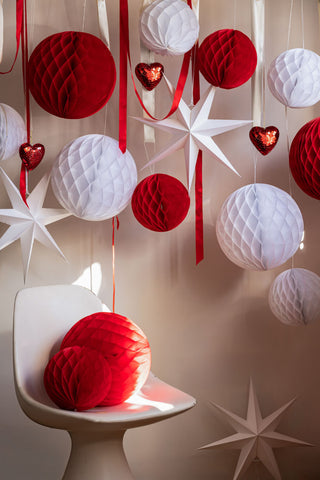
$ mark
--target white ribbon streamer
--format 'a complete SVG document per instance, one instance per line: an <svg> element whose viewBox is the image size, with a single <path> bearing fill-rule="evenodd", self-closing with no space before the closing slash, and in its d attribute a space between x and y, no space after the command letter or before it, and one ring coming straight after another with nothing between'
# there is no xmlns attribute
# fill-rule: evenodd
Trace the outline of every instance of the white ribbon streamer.
<svg viewBox="0 0 320 480"><path fill-rule="evenodd" d="M3 56L3 50L4 37L4 33L3 14L3 0L0 0L0 63L1 63Z"/></svg>
<svg viewBox="0 0 320 480"><path fill-rule="evenodd" d="M109 49L110 47L110 40L108 22L106 0L97 0L98 19L100 35L105 42L108 47Z"/></svg>
<svg viewBox="0 0 320 480"><path fill-rule="evenodd" d="M257 66L254 74L252 78L252 110L253 126L264 126L265 106L265 60L264 56L265 30L265 0L251 0L252 16L251 14L252 22L252 40L255 46L257 53Z"/></svg>

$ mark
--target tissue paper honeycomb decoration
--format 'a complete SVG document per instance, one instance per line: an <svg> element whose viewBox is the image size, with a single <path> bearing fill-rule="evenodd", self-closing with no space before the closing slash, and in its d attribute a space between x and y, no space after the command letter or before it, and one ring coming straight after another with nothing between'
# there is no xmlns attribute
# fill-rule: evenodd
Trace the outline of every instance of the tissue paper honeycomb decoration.
<svg viewBox="0 0 320 480"><path fill-rule="evenodd" d="M5 160L18 153L20 145L26 142L27 136L26 127L24 121L18 112L11 107L5 104L0 104L0 160Z"/></svg>
<svg viewBox="0 0 320 480"><path fill-rule="evenodd" d="M77 346L66 348L56 353L47 364L44 374L44 386L49 396L59 407L64 409L81 411L96 407L105 397L108 393L111 386L112 376L110 367L107 361L102 354L94 350Z"/></svg>
<svg viewBox="0 0 320 480"><path fill-rule="evenodd" d="M301 213L295 201L283 190L268 184L252 184L243 187L231 194L224 203L219 214L216 225L217 238L221 248L225 254L232 262L245 269L266 270L279 266L288 260L297 250L301 241L304 227Z"/></svg>
<svg viewBox="0 0 320 480"><path fill-rule="evenodd" d="M306 325L320 319L320 277L316 274L308 270L301 268L293 268L283 272L277 276L271 286L269 294L269 303L272 313L283 323L289 325Z"/></svg>
<svg viewBox="0 0 320 480"><path fill-rule="evenodd" d="M295 181L304 192L313 198L320 199L320 118L317 118L307 123L298 131L293 140L290 148L289 161L291 172Z"/></svg>
<svg viewBox="0 0 320 480"><path fill-rule="evenodd" d="M29 64L29 78L30 90L35 100L43 109L52 114L62 118L77 119L86 117L95 113L105 105L111 96L115 86L116 76L115 64L112 56L106 45L96 36L82 32L66 31L45 38L35 49L30 57Z"/></svg>
<svg viewBox="0 0 320 480"><path fill-rule="evenodd" d="M122 403L141 388L145 382L149 373L151 364L151 353L149 343L144 333L135 323L123 316L109 312L98 312L83 318L76 323L69 331L64 338L61 345L61 349L73 346L83 346L100 352L108 362L110 366L112 375L112 380L110 389L107 395L100 403L101 406L114 405Z"/></svg>
<svg viewBox="0 0 320 480"><path fill-rule="evenodd" d="M198 59L200 71L207 81L214 86L229 89L237 87L246 82L254 73L257 63L257 54L254 46L250 39L240 31L231 29L222 29L211 34L204 39L199 49Z"/></svg>
<svg viewBox="0 0 320 480"><path fill-rule="evenodd" d="M271 92L278 101L287 106L294 108L299 108L311 106L320 101L320 58L315 52L305 49L298 48L287 50L274 59L269 68L268 75L268 85Z"/></svg>
<svg viewBox="0 0 320 480"><path fill-rule="evenodd" d="M190 203L190 199L187 191L183 184L178 180L171 176L163 174L155 174L147 177L140 182L136 188L133 194L131 203L133 212L137 220L145 227L154 231L168 231L174 228L180 224L188 213Z"/></svg>
<svg viewBox="0 0 320 480"><path fill-rule="evenodd" d="M120 213L129 203L137 183L137 172L135 163L129 151L122 153L116 140L107 136L95 134L91 134L76 138L63 148L53 166L51 176L51 183L54 194L61 205L72 214L85 220L99 221L109 219Z"/></svg>
<svg viewBox="0 0 320 480"><path fill-rule="evenodd" d="M196 16L190 7L183 0L156 0L143 11L140 20L140 33L143 43L151 50L160 55L180 55L185 53L190 50L198 39L199 31L199 24Z"/></svg>

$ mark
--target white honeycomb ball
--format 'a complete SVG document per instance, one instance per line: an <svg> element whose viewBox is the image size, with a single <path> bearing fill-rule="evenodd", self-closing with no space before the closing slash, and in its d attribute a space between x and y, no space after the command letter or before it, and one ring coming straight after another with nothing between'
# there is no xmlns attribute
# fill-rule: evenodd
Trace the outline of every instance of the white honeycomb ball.
<svg viewBox="0 0 320 480"><path fill-rule="evenodd" d="M231 194L224 203L217 218L216 231L218 242L225 255L233 262L242 268L256 270L268 270L283 264L296 252L302 239L304 227L302 215L298 206L291 196L282 190L272 185L256 183L244 186Z"/></svg>
<svg viewBox="0 0 320 480"><path fill-rule="evenodd" d="M302 268L293 268L283 272L277 276L271 286L269 293L269 303L272 313L283 323L291 326L306 325L320 319L320 277L313 272Z"/></svg>
<svg viewBox="0 0 320 480"><path fill-rule="evenodd" d="M24 121L21 116L18 112L8 105L0 103L0 160L5 160L18 153L20 145L27 141L27 136L26 127Z"/></svg>
<svg viewBox="0 0 320 480"><path fill-rule="evenodd" d="M268 75L268 82L269 88L275 98L285 105L294 108L299 108L311 106L317 103L320 99L320 56L314 52L306 49L296 48L284 52L274 59L269 68Z"/></svg>
<svg viewBox="0 0 320 480"><path fill-rule="evenodd" d="M147 7L142 13L140 20L140 33L142 41L149 49L158 54L163 55L180 55L185 53L191 49L197 40L199 35L199 24L195 14L188 4L181 0L156 0Z"/></svg>
<svg viewBox="0 0 320 480"><path fill-rule="evenodd" d="M135 163L129 151L122 153L116 140L107 136L95 134L90 134L78 138L72 141L62 149L53 166L51 174L51 183L54 194L61 205L68 211L74 215L85 220L96 221L106 220L117 215L128 205L137 184L137 172Z"/></svg>

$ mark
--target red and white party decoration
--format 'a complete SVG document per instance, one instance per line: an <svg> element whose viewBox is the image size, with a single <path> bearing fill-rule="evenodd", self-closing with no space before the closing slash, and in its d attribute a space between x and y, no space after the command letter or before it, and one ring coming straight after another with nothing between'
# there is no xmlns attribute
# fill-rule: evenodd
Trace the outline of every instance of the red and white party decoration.
<svg viewBox="0 0 320 480"><path fill-rule="evenodd" d="M316 199L320 199L320 151L319 147L320 123L320 117L319 117L312 120L306 124L298 131L293 140L290 148L289 159L289 163L292 175L298 186L308 195Z"/></svg>
<svg viewBox="0 0 320 480"><path fill-rule="evenodd" d="M273 60L269 68L267 77L269 89L276 99L284 105L293 108L300 108L312 106L320 100L320 56L314 52L303 48L296 48L285 51Z"/></svg>
<svg viewBox="0 0 320 480"><path fill-rule="evenodd" d="M270 308L274 315L283 323L290 326L307 325L315 321L320 320L320 277L312 271L302 268L292 268L283 272L277 276L270 287L269 296L269 302Z"/></svg>
<svg viewBox="0 0 320 480"><path fill-rule="evenodd" d="M249 80L254 73L257 63L257 54L254 46L250 39L241 31L230 29L223 29L215 32L205 38L201 44L199 49L198 58L200 71L206 80L214 86L226 89L231 89L240 86Z"/></svg>
<svg viewBox="0 0 320 480"><path fill-rule="evenodd" d="M14 155L18 153L20 145L27 141L27 133L25 123L21 116L18 112L8 105L1 103L0 106L0 160L4 160L8 159Z"/></svg>
<svg viewBox="0 0 320 480"><path fill-rule="evenodd" d="M277 127L273 126L262 127L258 126L254 126L249 133L249 137L252 143L259 152L264 156L270 153L276 145L278 141L279 137L279 131Z"/></svg>
<svg viewBox="0 0 320 480"><path fill-rule="evenodd" d="M145 382L149 373L151 364L151 352L148 340L144 333L134 322L123 316L115 313L107 312L98 312L83 318L74 325L65 336L61 344L60 350L70 347L76 346L85 347L99 352L107 361L111 369L112 377L110 389L106 396L99 403L99 405L114 405L122 403L135 393L138 392Z"/></svg>
<svg viewBox="0 0 320 480"><path fill-rule="evenodd" d="M129 203L137 183L137 172L135 163L129 151L122 152L119 147L118 141L105 135L91 134L76 138L63 148L54 163L51 174L51 183L54 194L61 205L72 214L85 220L98 221L109 219L119 214Z"/></svg>
<svg viewBox="0 0 320 480"><path fill-rule="evenodd" d="M199 24L196 15L188 5L183 0L156 0L143 10L140 20L140 35L142 40L146 47L157 54L174 56L183 54L189 51L194 45L198 38L199 32Z"/></svg>
<svg viewBox="0 0 320 480"><path fill-rule="evenodd" d="M135 73L137 77L143 86L146 90L151 91L159 84L162 78L164 72L164 68L162 64L157 62L152 62L154 63L148 64L143 62L136 65L135 69Z"/></svg>
<svg viewBox="0 0 320 480"><path fill-rule="evenodd" d="M111 369L108 362L101 353L95 350L83 347L73 346L59 351L52 357L45 368L44 377L44 386L49 396L56 405L63 409L81 411L90 409L96 407L105 398L109 391L111 386L112 376Z"/></svg>
<svg viewBox="0 0 320 480"><path fill-rule="evenodd" d="M62 252L45 226L70 216L70 213L61 209L55 209L43 208L43 204L46 194L49 182L49 173L44 176L28 197L28 205L24 202L19 191L2 169L0 169L0 175L5 188L13 208L11 209L0 209L0 221L9 225L9 227L0 239L0 251L20 238L25 281L27 276L34 242L36 240L47 247L57 250L60 255L65 258Z"/></svg>
<svg viewBox="0 0 320 480"><path fill-rule="evenodd" d="M158 121L134 117L139 121L172 134L172 139L164 149L151 158L146 166L152 165L178 150L184 148L185 159L188 185L190 190L195 170L199 150L202 150L223 163L236 173L235 169L211 137L240 127L251 123L251 121L245 120L220 120L208 118L214 98L215 92L214 86L209 88L195 106L189 107L181 98L177 111L178 121L170 118ZM168 82L168 86L172 95L172 86Z"/></svg>
<svg viewBox="0 0 320 480"><path fill-rule="evenodd" d="M131 204L134 215L139 222L145 227L154 231L162 232L171 230L179 225L184 219L188 212L190 204L190 199L187 190L181 182L174 177L164 174L155 174L147 177L140 182L133 193Z"/></svg>
<svg viewBox="0 0 320 480"><path fill-rule="evenodd" d="M234 263L242 268L256 270L268 270L283 264L297 251L303 235L304 227L302 215L298 206L291 196L284 191L272 185L258 183L244 186L232 193L225 201L218 216L216 224L216 232L219 245L226 256Z"/></svg>
<svg viewBox="0 0 320 480"><path fill-rule="evenodd" d="M281 480L281 475L279 469L273 450L275 448L303 446L313 446L305 442L281 433L276 430L284 414L296 399L290 401L278 409L267 416L263 417L256 393L251 379L250 383L247 414L245 419L215 403L211 403L224 417L228 424L237 432L225 438L201 447L200 449L239 449L240 453L234 474L233 480L237 480L241 478L253 462L259 460L269 472L275 480Z"/></svg>
<svg viewBox="0 0 320 480"><path fill-rule="evenodd" d="M97 112L107 103L113 92L116 80L115 64L111 53L106 45L97 37L88 33L82 32L67 31L52 35L44 39L34 50L30 57L28 68L28 84L33 97L42 108L48 112L59 117L74 119L84 118Z"/></svg>

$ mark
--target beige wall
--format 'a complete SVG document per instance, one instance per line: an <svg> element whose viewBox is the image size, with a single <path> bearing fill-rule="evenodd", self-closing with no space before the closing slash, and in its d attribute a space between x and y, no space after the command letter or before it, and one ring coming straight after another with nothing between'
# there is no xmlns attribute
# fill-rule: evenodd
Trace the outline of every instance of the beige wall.
<svg viewBox="0 0 320 480"><path fill-rule="evenodd" d="M247 127L217 137L217 143L241 174L240 178L211 158L204 156L205 260L196 267L194 249L194 201L185 222L172 232L160 234L146 230L138 224L129 207L120 216L120 229L116 236L116 304L118 312L128 316L142 327L150 339L153 355L153 371L161 378L196 397L199 405L191 411L168 421L129 432L126 439L126 449L133 471L139 480L228 480L232 478L238 451L197 452L197 448L232 433L209 404L212 400L241 415L245 415L249 377L253 378L260 401L263 415L267 415L294 397L298 397L279 426L280 431L316 444L316 448L295 448L279 450L276 454L284 480L318 480L320 476L320 408L319 351L320 323L304 328L292 328L282 325L270 312L267 301L268 289L274 277L292 263L266 273L245 271L229 262L219 248L215 234L215 221L222 203L231 192L253 181L253 156ZM68 438L64 433L52 431L34 424L23 415L16 402L12 378L11 339L13 302L16 291L24 286L19 242L17 242L0 253L0 301L2 314L0 324L0 477L6 480L56 480L62 474L69 448ZM37 244L32 256L27 286L75 282L94 261L102 265L102 282L99 295L105 303L112 305L111 222L86 222L72 217L48 227L68 260L68 264L54 253ZM84 120L64 120L48 115L32 101L33 142L43 142L47 150L45 159L30 176L31 188L50 167L60 149L71 139L87 133L104 133L104 111ZM77 0L28 0L29 13L34 22L29 28L31 48L47 35L62 30L81 30L83 1ZM269 156L259 158L257 180L288 190L289 177L284 108L267 92L266 123L278 126L281 135L279 145ZM295 255L294 265L320 273L319 241L320 231L318 203L294 187L294 197L302 210L306 228L305 249ZM267 0L266 52L267 64L277 55L286 49L290 0ZM217 118L250 119L250 81L243 86L231 91L218 90L211 115ZM233 26L233 1L201 0L200 40L215 30ZM1 100L24 113L20 61L12 74L0 77ZM319 52L319 32L316 0L305 2L305 47ZM128 145L139 169L146 163L141 124L129 118ZM5 0L5 49L4 62L7 66L14 53L14 0ZM185 183L183 154L179 152L156 166L156 171L175 175ZM317 107L288 112L291 140L299 127L320 113ZM139 0L130 0L131 24L131 42L133 65L139 62L139 42L137 30ZM110 19L111 51L118 62L118 2L111 0L108 4ZM250 36L250 0L237 0L236 27ZM108 105L106 134L117 138L117 88ZM299 2L295 2L290 47L301 47L301 38ZM87 0L85 30L97 34L95 0ZM1 163L9 176L18 184L20 161L15 157ZM167 76L174 83L178 73L178 60L158 58L165 66ZM168 107L166 88L160 84L158 91L159 117ZM141 116L141 110L129 85L129 116ZM271 478L262 467L251 468L246 477L250 480ZM11 208L3 187L0 187L0 208ZM58 205L50 191L46 206ZM156 148L160 149L166 136L158 134ZM139 180L151 171L139 172ZM189 85L185 97L190 98ZM0 225L0 234L6 226Z"/></svg>

